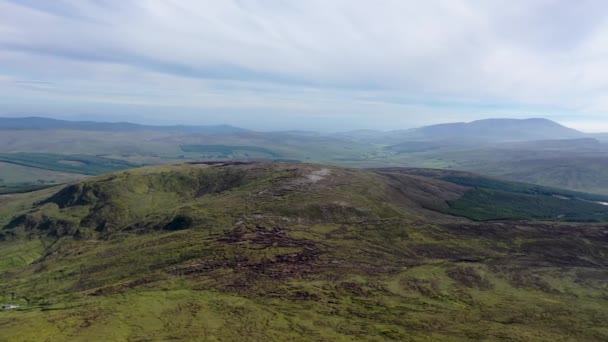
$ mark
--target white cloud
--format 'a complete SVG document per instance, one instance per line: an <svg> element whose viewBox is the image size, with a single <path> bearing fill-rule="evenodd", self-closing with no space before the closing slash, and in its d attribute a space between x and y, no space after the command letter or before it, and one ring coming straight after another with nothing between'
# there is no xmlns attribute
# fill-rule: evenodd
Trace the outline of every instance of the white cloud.
<svg viewBox="0 0 608 342"><path fill-rule="evenodd" d="M576 122L576 116L608 113L608 102L605 96L608 83L608 19L602 15L608 7L601 1L566 2L545 0L525 1L476 1L456 0L416 1L394 0L372 1L344 0L324 1L318 0L274 2L261 0L221 1L59 1L49 2L0 0L0 73L19 80L51 82L39 85L0 81L1 102L23 111L44 108L46 101L83 103L78 108L95 112L95 105L101 102L127 112L152 106L165 107L181 106L191 108L181 119L193 121L197 107L203 112L220 109L241 111L234 118L243 117L249 108L254 112L267 111L267 121L280 114L305 120L307 116L337 118L352 115L351 126L374 125L392 129L396 121L404 126L451 120L463 120L491 116L535 116L562 117L570 111L569 121Z"/></svg>

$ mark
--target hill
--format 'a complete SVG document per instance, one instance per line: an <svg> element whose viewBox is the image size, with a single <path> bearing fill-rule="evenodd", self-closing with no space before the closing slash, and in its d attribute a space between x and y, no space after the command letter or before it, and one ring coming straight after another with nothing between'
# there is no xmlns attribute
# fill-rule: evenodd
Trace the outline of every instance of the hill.
<svg viewBox="0 0 608 342"><path fill-rule="evenodd" d="M199 339L233 341L252 340L475 340L504 339L538 341L571 339L606 340L608 255L605 225L532 221L482 221L468 221L466 210L484 205L484 201L472 201L467 196L481 194L486 204L508 195L540 202L548 197L564 202L577 216L600 213L605 206L591 203L605 198L494 180L466 173L412 169L357 170L310 164L217 162L141 168L107 174L62 187L0 197L0 290L6 303L21 305L18 309L0 311L0 340L136 340ZM545 217L539 206L529 209L530 216Z"/></svg>
<svg viewBox="0 0 608 342"><path fill-rule="evenodd" d="M484 161L480 160L463 164L461 168L505 179L544 185L546 186L566 188L571 190L603 194L608 194L608 156L587 156L583 154L571 155L561 152L561 157L532 158L517 160Z"/></svg>
<svg viewBox="0 0 608 342"><path fill-rule="evenodd" d="M54 119L42 117L20 117L16 118L0 117L0 130L75 130L90 131L113 132L126 132L149 131L196 133L206 133L223 134L241 132L245 132L245 129L227 125L199 126L178 125L170 126L161 126L145 125L126 122L105 122L83 121L71 121Z"/></svg>
<svg viewBox="0 0 608 342"><path fill-rule="evenodd" d="M429 167L468 171L514 181L524 182L585 192L608 194L608 175L606 168L608 161L608 145L592 138L544 140L513 142L468 144L445 141L410 141L384 147L387 154L384 158L370 159L365 162L374 163L378 166L385 164L400 165L412 167Z"/></svg>
<svg viewBox="0 0 608 342"><path fill-rule="evenodd" d="M473 140L497 142L560 139L583 138L585 134L576 130L561 125L551 120L539 118L533 118L531 119L491 119L479 120L467 123L450 123L427 126L412 130L407 132L406 137L410 136L414 138L426 140Z"/></svg>

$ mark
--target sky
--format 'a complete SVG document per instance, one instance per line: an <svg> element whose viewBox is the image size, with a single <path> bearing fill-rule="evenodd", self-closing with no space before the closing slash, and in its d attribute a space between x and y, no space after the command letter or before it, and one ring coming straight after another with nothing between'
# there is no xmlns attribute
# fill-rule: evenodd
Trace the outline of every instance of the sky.
<svg viewBox="0 0 608 342"><path fill-rule="evenodd" d="M327 131L358 129L401 129L436 123L468 121L492 117L511 118L543 117L589 132L608 131L608 18L606 1L492 0L373 0L139 0L135 1L113 0L0 0L0 116L44 116L57 118L168 124L229 124L259 130L299 129Z"/></svg>

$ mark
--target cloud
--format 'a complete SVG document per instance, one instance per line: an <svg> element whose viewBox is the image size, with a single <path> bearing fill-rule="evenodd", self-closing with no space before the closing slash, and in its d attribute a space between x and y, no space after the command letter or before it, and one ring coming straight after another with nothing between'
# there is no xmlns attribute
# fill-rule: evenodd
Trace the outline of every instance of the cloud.
<svg viewBox="0 0 608 342"><path fill-rule="evenodd" d="M290 124L307 126L311 117L334 125L350 115L350 126L393 128L395 123L405 126L500 115L516 117L546 116L575 122L578 115L602 117L608 110L608 23L603 14L608 7L603 1L480 1L451 0L421 1L389 0L375 1L343 0L273 1L267 0L181 1L65 1L0 0L0 73L22 81L0 83L4 107L40 111L52 101L60 111L77 102L79 111L98 114L100 102L117 112L149 114L150 119L163 120L162 108L177 108L171 119L191 122L209 120L214 112L222 112L224 121L243 121L249 113L268 122L270 129L279 116L297 118Z"/></svg>

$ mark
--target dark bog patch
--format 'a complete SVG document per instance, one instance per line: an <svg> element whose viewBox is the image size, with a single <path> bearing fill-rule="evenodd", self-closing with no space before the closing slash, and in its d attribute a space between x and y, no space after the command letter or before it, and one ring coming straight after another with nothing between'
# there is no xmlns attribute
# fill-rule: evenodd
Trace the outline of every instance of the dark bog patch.
<svg viewBox="0 0 608 342"><path fill-rule="evenodd" d="M457 260L463 259L472 260L480 260L487 256L477 251L459 247L452 247L439 244L418 244L408 247L418 256L426 258L438 259Z"/></svg>
<svg viewBox="0 0 608 342"><path fill-rule="evenodd" d="M74 234L78 227L78 225L74 222L58 218L41 215L25 214L17 217L10 221L5 228L9 229L21 226L25 227L28 230L32 230L36 229L44 232L50 236L55 236L60 237Z"/></svg>
<svg viewBox="0 0 608 342"><path fill-rule="evenodd" d="M177 230L181 230L190 228L193 224L194 220L190 217L185 215L177 215L168 223L162 228L165 230L173 231Z"/></svg>
<svg viewBox="0 0 608 342"><path fill-rule="evenodd" d="M238 257L226 254L222 251L218 251L218 257L213 259L202 259L187 265L177 265L166 271L173 276L207 274L219 269L233 269L238 276L230 285L234 290L245 291L255 282L262 279L269 279L280 280L295 277L300 277L314 272L314 263L318 260L321 253L318 248L312 241L290 238L283 229L276 227L269 230L260 227L250 230L237 230L224 234L226 235L217 241L223 244L236 245L245 250L258 250L263 254L262 250L284 247L298 248L300 250L289 253L276 254L269 258L258 260L252 260L246 257Z"/></svg>
<svg viewBox="0 0 608 342"><path fill-rule="evenodd" d="M25 224L27 215L26 217L25 213L24 215L20 215L11 219L11 221L3 228L8 229L12 229Z"/></svg>
<svg viewBox="0 0 608 342"><path fill-rule="evenodd" d="M47 199L40 202L39 204L42 205L49 203L56 203L60 208L64 208L74 206L93 204L97 203L97 202L102 195L101 191L97 188L84 183L71 185L64 188Z"/></svg>
<svg viewBox="0 0 608 342"><path fill-rule="evenodd" d="M196 196L201 196L214 193L219 193L241 186L245 180L245 173L239 170L223 169L216 173L204 173L198 180L198 190Z"/></svg>
<svg viewBox="0 0 608 342"><path fill-rule="evenodd" d="M345 206L334 203L329 203L319 204L315 203L298 210L298 212L292 213L296 216L306 216L310 219L315 221L336 223L334 222L352 222L356 221L377 219L376 215L371 211L349 206Z"/></svg>
<svg viewBox="0 0 608 342"><path fill-rule="evenodd" d="M482 290L487 290L492 288L493 286L487 278L481 274L475 267L467 266L457 266L451 268L446 271L447 275L458 283L465 286L470 288L474 288Z"/></svg>
<svg viewBox="0 0 608 342"><path fill-rule="evenodd" d="M554 264L569 266L597 266L600 260L602 260L602 254L606 252L606 248L598 248L599 246L586 243L580 239L572 238L570 239L563 239L557 240L549 239L533 241L523 244L521 249L526 253L538 255L543 260L549 261ZM594 259L598 259L598 262L594 262Z"/></svg>
<svg viewBox="0 0 608 342"><path fill-rule="evenodd" d="M299 290L301 291L296 291L292 293L289 297L289 299L293 300L302 301L319 301L320 297L316 294L315 294L308 291Z"/></svg>
<svg viewBox="0 0 608 342"><path fill-rule="evenodd" d="M531 289L553 294L558 294L561 292L554 288L547 282L541 277L535 274L521 270L507 274L507 278L511 285L515 287Z"/></svg>
<svg viewBox="0 0 608 342"><path fill-rule="evenodd" d="M434 279L403 278L398 281L400 286L401 287L406 290L412 290L417 292L426 297L433 298L437 298L441 297L440 289L438 280Z"/></svg>
<svg viewBox="0 0 608 342"><path fill-rule="evenodd" d="M370 297L374 294L371 290L366 288L363 284L352 282L341 282L336 285L336 290L350 294L348 295L353 295L361 297Z"/></svg>

